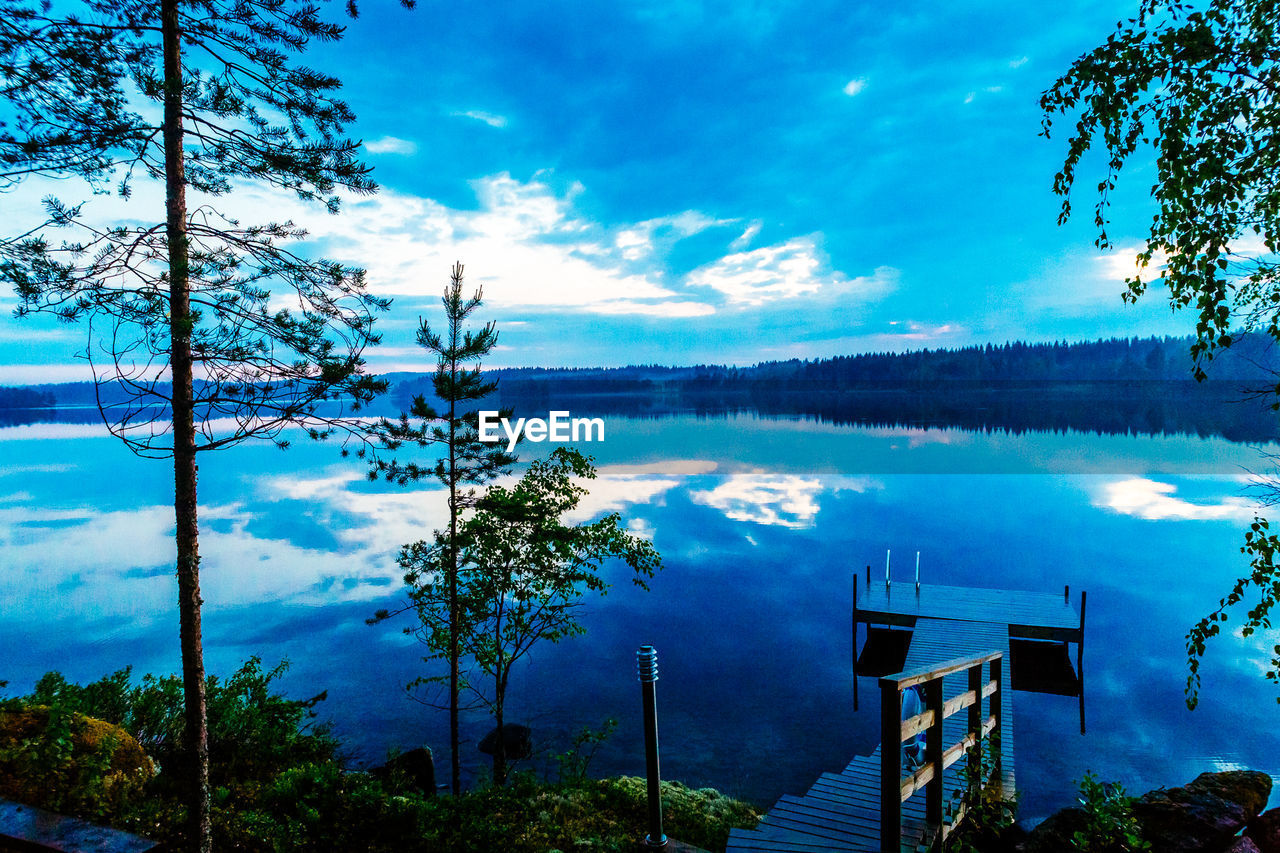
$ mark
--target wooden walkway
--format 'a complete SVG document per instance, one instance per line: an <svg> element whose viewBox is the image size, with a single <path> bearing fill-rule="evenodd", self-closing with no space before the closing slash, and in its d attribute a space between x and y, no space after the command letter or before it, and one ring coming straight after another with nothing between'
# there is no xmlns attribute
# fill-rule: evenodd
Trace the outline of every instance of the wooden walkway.
<svg viewBox="0 0 1280 853"><path fill-rule="evenodd" d="M955 587L875 584L859 598L855 579L854 650L856 660L858 622L881 623L913 629L903 672L927 668L952 659L994 651L1002 652L1001 671L1003 688L998 693L1001 722L1001 781L1007 797L1015 793L1015 783L1010 638L1015 637L1080 641L1083 636L1083 620L1062 596L1003 590L986 590ZM754 830L734 829L730 834L726 853L821 853L880 850L881 745L869 756L855 757L840 773L824 773L803 796L782 796ZM903 851L925 851L933 841L924 821L924 798L914 797L903 803ZM960 761L943 773L944 804L957 804L964 788ZM959 741L966 730L962 714L944 720L945 742ZM963 673L943 679L943 698L950 699L968 688Z"/></svg>

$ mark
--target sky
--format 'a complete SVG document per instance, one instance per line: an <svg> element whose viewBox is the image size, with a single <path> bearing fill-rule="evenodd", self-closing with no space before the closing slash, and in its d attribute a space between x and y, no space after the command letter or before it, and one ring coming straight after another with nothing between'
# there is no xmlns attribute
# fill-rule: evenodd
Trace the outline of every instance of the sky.
<svg viewBox="0 0 1280 853"><path fill-rule="evenodd" d="M1065 152L1065 135L1042 139L1038 94L1134 10L1132 2L1013 3L721 2L594 3L553 1L458 4L421 0L414 11L367 0L340 43L309 52L305 62L340 76L380 193L346 201L339 216L256 186L243 186L220 203L248 221L289 217L309 228L308 251L368 268L371 289L395 301L379 321L384 343L366 355L374 371L431 369L432 359L412 341L419 318L440 319L439 297L455 259L486 296L480 319L496 320L501 339L487 366L753 363L768 360L1009 341L1191 333L1195 318L1172 312L1158 290L1129 307L1119 297L1151 216L1149 161L1127 165L1114 199L1113 252L1095 249L1090 188L1099 178L1097 158L1085 162L1073 221L1059 227L1052 180ZM0 385L87 378L84 329L43 318L13 318L14 295L0 292ZM0 196L0 222L7 234L37 214L43 194L75 195L70 182L30 181ZM100 216L159 219L160 188L139 186L132 201L95 197L90 208Z"/></svg>

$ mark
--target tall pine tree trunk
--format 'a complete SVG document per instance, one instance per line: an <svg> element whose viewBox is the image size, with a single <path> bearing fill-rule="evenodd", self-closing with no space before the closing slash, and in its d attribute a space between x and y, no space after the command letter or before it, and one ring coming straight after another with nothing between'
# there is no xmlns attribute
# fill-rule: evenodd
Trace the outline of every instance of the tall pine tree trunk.
<svg viewBox="0 0 1280 853"><path fill-rule="evenodd" d="M183 80L178 18L178 0L164 0L161 4L164 76L164 139L166 188L167 238L169 257L172 410L176 537L176 570L179 592L180 640L182 654L186 744L189 757L190 788L188 802L191 849L205 853L211 852L209 769L204 666L202 651L198 540L196 439L194 425L191 338L192 325L189 300L189 251L186 224L185 175L183 145Z"/></svg>
<svg viewBox="0 0 1280 853"><path fill-rule="evenodd" d="M449 413L450 555L449 597L450 619L449 633L450 637L450 726L451 748L451 784L454 796L461 794L460 779L459 685L460 677L460 619L457 588L459 565L457 538L458 500L456 401L451 399ZM451 346L455 351L458 345L459 328L457 319L451 319ZM455 358L450 365L451 376L456 380L458 367Z"/></svg>

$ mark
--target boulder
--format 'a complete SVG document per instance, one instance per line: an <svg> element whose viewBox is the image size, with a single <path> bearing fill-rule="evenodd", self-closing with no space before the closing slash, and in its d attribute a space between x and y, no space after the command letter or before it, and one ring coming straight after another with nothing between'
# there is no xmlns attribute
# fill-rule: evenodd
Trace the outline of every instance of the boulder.
<svg viewBox="0 0 1280 853"><path fill-rule="evenodd" d="M1072 839L1075 832L1084 830L1087 825L1086 813L1081 808L1066 808L1050 816L1031 831L1019 849L1027 853L1055 853L1075 849Z"/></svg>
<svg viewBox="0 0 1280 853"><path fill-rule="evenodd" d="M1153 791L1140 798L1134 805L1134 814L1142 825L1144 838L1160 853L1197 853L1226 850L1234 836L1266 806L1272 784L1269 775L1254 771L1227 771L1202 774L1186 786Z"/></svg>
<svg viewBox="0 0 1280 853"><path fill-rule="evenodd" d="M1280 807L1264 813L1250 822L1246 831L1246 836L1252 840L1261 853L1280 853Z"/></svg>
<svg viewBox="0 0 1280 853"><path fill-rule="evenodd" d="M529 758L532 754L531 730L526 726L515 724L506 724L503 728L503 739L505 759L509 761L518 760ZM478 744L479 751L487 755L493 756L497 753L498 731L495 726Z"/></svg>
<svg viewBox="0 0 1280 853"><path fill-rule="evenodd" d="M71 813L99 813L112 811L141 797L145 783L155 775L156 767L130 732L110 722L44 706L28 706L0 711L0 797L39 807Z"/></svg>
<svg viewBox="0 0 1280 853"><path fill-rule="evenodd" d="M1249 837L1238 837L1235 841L1224 853L1262 853L1256 845Z"/></svg>
<svg viewBox="0 0 1280 853"><path fill-rule="evenodd" d="M430 797L436 793L436 782L433 755L430 749L420 747L399 754L390 759L384 766L370 769L369 773L377 778L387 780L398 777Z"/></svg>

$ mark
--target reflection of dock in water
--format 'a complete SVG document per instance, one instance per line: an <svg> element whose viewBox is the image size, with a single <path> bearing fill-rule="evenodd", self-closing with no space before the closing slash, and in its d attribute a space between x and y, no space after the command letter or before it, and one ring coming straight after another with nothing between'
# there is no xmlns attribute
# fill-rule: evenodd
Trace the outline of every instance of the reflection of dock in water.
<svg viewBox="0 0 1280 853"><path fill-rule="evenodd" d="M816 853L820 851L925 851L959 821L963 813L962 794L979 777L1011 798L1016 790L1012 703L1013 689L1079 697L1081 728L1084 732L1083 648L1086 596L1081 593L1079 613L1071 604L1069 587L1060 595L1020 591L870 581L869 566L862 590L855 574L852 620L853 634L854 708L859 709L858 676L880 677L882 742L870 756L855 757L840 773L824 773L803 796L783 795L754 830L732 830L727 848L730 853ZM899 745L924 736L922 764L913 766ZM923 699L923 711L903 721L902 701L913 690ZM1068 644L1076 643L1076 668L1071 668ZM859 652L859 627L865 622L867 636Z"/></svg>

